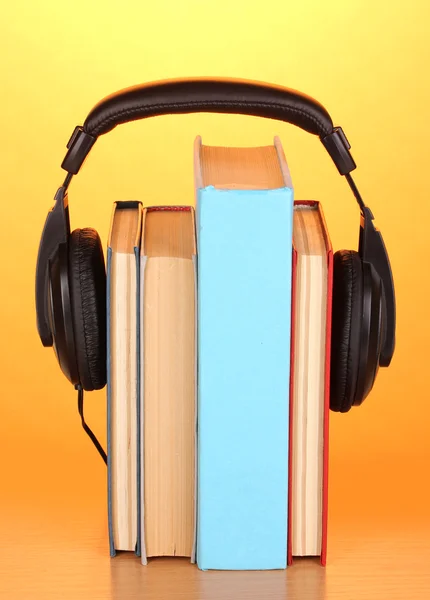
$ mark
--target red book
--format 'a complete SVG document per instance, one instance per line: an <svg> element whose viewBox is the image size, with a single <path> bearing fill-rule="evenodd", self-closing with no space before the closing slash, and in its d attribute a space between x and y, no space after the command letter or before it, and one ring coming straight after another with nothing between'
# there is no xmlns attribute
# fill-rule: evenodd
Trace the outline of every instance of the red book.
<svg viewBox="0 0 430 600"><path fill-rule="evenodd" d="M295 201L294 205L292 305L290 392L289 462L288 523L288 565L292 564L294 557L305 556L319 556L322 565L326 565L327 543L329 413L331 322L333 270L333 252L321 205L315 201Z"/></svg>

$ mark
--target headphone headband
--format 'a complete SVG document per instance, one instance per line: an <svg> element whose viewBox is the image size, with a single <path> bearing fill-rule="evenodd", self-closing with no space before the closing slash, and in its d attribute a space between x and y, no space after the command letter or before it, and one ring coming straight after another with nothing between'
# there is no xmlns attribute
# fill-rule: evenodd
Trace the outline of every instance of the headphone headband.
<svg viewBox="0 0 430 600"><path fill-rule="evenodd" d="M383 281L387 318L387 324L381 357L383 366L388 366L394 350L395 336L395 296L390 264L382 237L373 224L373 216L364 203L350 173L356 166L349 151L350 146L341 128L333 126L331 117L323 106L305 94L280 86L238 79L226 79L199 78L195 79L177 79L145 84L125 89L107 97L97 104L88 115L83 126L76 127L67 145L68 151L61 167L68 172L63 185L57 192L55 206L48 215L39 248L36 279L36 299L39 333L44 345L52 345L53 341L47 300L49 296L49 267L60 244L66 244L70 230L67 201L67 189L73 175L77 174L86 157L99 136L110 131L119 124L154 116L203 112L239 114L262 117L287 122L319 137L333 160L340 174L344 175L360 207L363 222L360 228L359 252L362 259L374 265Z"/></svg>
<svg viewBox="0 0 430 600"><path fill-rule="evenodd" d="M199 112L238 114L262 117L287 122L319 137L342 175L350 173L356 166L349 151L350 146L341 128L333 126L332 119L324 107L315 100L300 92L279 86L239 79L215 78L199 78L195 79L176 79L150 83L128 88L106 97L94 107L87 117L83 126L76 127L67 145L68 151L61 167L72 175L77 174L85 159L99 135L107 133L119 124L150 117L171 114L183 114Z"/></svg>

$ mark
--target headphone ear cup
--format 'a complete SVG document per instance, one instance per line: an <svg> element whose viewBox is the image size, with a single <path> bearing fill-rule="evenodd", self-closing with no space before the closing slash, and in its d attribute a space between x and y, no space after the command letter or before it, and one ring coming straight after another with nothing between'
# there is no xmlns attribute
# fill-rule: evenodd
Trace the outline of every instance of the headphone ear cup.
<svg viewBox="0 0 430 600"><path fill-rule="evenodd" d="M106 275L102 245L99 235L93 228L75 229L71 234L69 240L69 266L72 312L77 362L80 382L84 390L89 391L103 388L106 383Z"/></svg>
<svg viewBox="0 0 430 600"><path fill-rule="evenodd" d="M333 293L332 316L331 357L330 388L330 409L337 412L348 412L354 403L357 387L359 369L362 313L363 299L363 281L362 262L360 256L356 251L342 250L335 253L333 261Z"/></svg>

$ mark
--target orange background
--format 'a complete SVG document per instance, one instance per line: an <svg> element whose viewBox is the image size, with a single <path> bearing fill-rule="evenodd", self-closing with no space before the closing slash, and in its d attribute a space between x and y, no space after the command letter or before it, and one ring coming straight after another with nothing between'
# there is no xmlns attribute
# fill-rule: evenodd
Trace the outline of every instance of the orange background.
<svg viewBox="0 0 430 600"><path fill-rule="evenodd" d="M28 1L3 5L0 29L1 107L1 139L0 332L0 404L1 523L20 512L38 520L42 506L62 524L71 504L105 512L105 469L79 424L75 393L58 368L52 350L43 348L37 336L34 301L34 272L40 234L54 194L64 175L60 167L69 135L99 99L115 90L141 82L179 76L229 76L269 81L305 91L323 103L348 136L357 165L355 179L383 234L391 259L397 294L397 349L390 369L380 371L374 391L362 407L344 415L330 415L330 519L353 529L364 519L410 525L429 519L428 465L430 457L428 372L430 325L427 306L430 290L428 265L430 208L428 143L430 128L429 35L430 6L420 0L404 2L283 1L253 2L182 0L178 2L64 2ZM280 135L292 173L296 198L316 198L322 202L334 248L357 248L359 212L352 197L317 138L285 124L248 117L207 114L159 118L120 127L99 140L79 176L72 183L69 196L72 228L90 226L98 230L105 246L112 203L120 199L139 199L146 203L193 203L193 140L198 133L209 144L254 145L270 143L274 135ZM105 390L86 395L86 411L89 422L105 444Z"/></svg>

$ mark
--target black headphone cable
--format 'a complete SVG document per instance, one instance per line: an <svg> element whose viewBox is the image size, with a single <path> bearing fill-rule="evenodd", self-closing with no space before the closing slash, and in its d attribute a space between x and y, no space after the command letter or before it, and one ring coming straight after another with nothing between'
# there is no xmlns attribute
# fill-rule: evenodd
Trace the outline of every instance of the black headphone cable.
<svg viewBox="0 0 430 600"><path fill-rule="evenodd" d="M78 392L78 410L83 428L88 435L98 451L102 458L106 465L107 463L107 455L97 438L85 421L83 410L84 392L81 385L79 384L74 387Z"/></svg>

